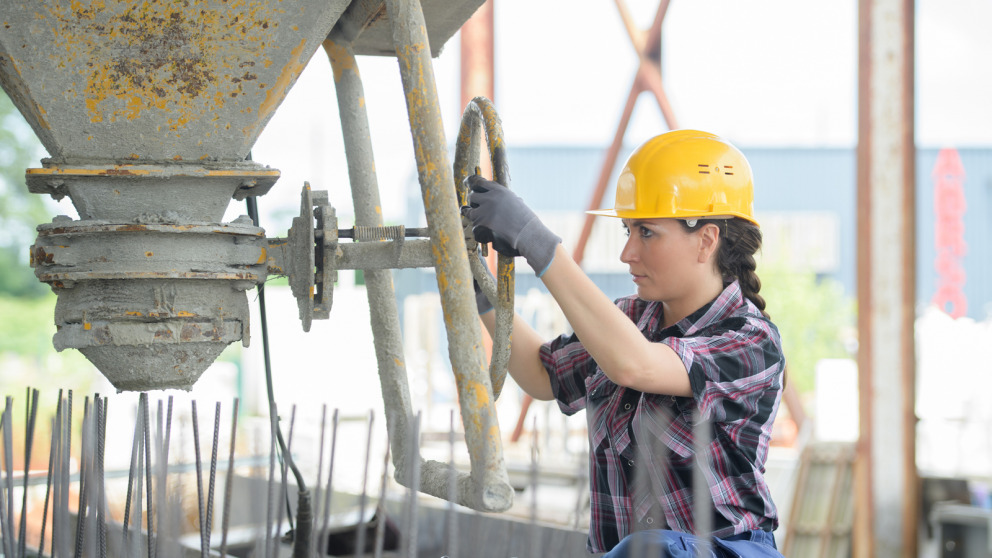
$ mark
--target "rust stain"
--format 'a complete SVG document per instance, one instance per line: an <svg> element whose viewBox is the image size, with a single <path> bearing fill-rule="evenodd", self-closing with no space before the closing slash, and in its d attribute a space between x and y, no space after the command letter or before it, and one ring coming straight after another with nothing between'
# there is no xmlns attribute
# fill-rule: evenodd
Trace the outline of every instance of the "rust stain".
<svg viewBox="0 0 992 558"><path fill-rule="evenodd" d="M201 336L201 332L199 324L184 324L181 330L180 336L180 340L188 342L192 340Z"/></svg>
<svg viewBox="0 0 992 558"><path fill-rule="evenodd" d="M30 260L31 266L37 265L52 264L54 260L54 254L46 251L44 247L38 246L31 254Z"/></svg>
<svg viewBox="0 0 992 558"><path fill-rule="evenodd" d="M93 332L93 337L96 343L100 345L105 345L113 342L113 337L111 334L109 324L99 328ZM90 328L90 324L84 324L84 329L89 330Z"/></svg>
<svg viewBox="0 0 992 558"><path fill-rule="evenodd" d="M116 227L115 231L122 232L140 232L148 230L147 226L138 224L128 224Z"/></svg>
<svg viewBox="0 0 992 558"><path fill-rule="evenodd" d="M106 169L104 174L111 176L133 176L137 174L128 169L118 168L111 169Z"/></svg>
<svg viewBox="0 0 992 558"><path fill-rule="evenodd" d="M52 27L57 48L51 56L54 66L76 68L86 85L72 92L81 96L92 123L140 119L146 111L153 110L162 116L155 116L172 132L180 131L190 122L220 110L231 92L239 92L243 82L256 79L251 67L257 63L264 67L272 65L265 52L267 44L279 44L274 35L283 10L268 2L246 1L226 3L223 7L209 8L202 2L113 2L109 10L102 0L87 2L75 0L67 3L51 2L47 8L55 23ZM250 60L235 68L239 60Z"/></svg>
<svg viewBox="0 0 992 558"><path fill-rule="evenodd" d="M146 251L145 253L146 257L152 257L154 255L152 251Z"/></svg>

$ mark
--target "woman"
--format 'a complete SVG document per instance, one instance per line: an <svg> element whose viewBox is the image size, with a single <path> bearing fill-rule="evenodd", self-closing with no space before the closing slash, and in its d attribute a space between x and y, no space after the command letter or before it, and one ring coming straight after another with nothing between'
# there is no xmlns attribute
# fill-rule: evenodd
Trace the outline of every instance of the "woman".
<svg viewBox="0 0 992 558"><path fill-rule="evenodd" d="M616 556L698 556L700 546L714 556L778 556L772 534L779 520L763 475L772 426L781 397L784 363L779 332L766 316L753 254L760 248L761 234L753 215L753 184L749 164L737 148L713 134L690 130L667 132L644 143L631 155L618 179L615 207L591 213L620 218L629 236L620 258L628 267L638 294L611 302L573 261L558 239L519 198L503 186L476 176L469 177L469 206L462 211L472 221L475 237L502 252L524 257L561 307L575 333L546 342L519 317L515 318L509 372L522 389L537 400L556 400L566 415L586 408L590 439L591 522L588 550ZM492 333L494 321L490 303L481 294L476 297L484 323Z"/></svg>

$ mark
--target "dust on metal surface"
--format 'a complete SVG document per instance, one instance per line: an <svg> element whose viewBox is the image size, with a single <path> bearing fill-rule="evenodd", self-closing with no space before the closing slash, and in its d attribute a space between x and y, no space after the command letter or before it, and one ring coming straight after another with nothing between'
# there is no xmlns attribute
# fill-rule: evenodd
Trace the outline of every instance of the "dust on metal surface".
<svg viewBox="0 0 992 558"><path fill-rule="evenodd" d="M266 123L348 3L344 0L325 1L303 0L281 2L204 0L179 3L98 1L90 3L35 0L7 4L0 32L0 72L5 88L32 125L50 154L58 158L79 158L177 160L243 159Z"/></svg>

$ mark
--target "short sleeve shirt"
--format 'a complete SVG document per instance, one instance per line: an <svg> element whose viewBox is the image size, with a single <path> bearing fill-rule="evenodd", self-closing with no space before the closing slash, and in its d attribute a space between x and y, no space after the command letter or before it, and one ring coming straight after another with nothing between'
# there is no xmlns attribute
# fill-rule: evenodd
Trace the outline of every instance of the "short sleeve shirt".
<svg viewBox="0 0 992 558"><path fill-rule="evenodd" d="M698 534L694 517L704 517L699 526L719 538L755 529L775 530L779 519L764 476L772 425L781 399L784 359L778 330L742 293L736 281L728 285L716 299L671 327L662 329L662 305L632 296L619 299L616 303L650 341L667 344L679 356L689 374L692 398L638 392L612 383L574 335L564 335L545 344L539 354L550 375L552 391L562 411L570 415L586 408L590 441L591 520L588 547L591 552L607 552L625 536L637 530L663 528ZM694 497L694 482L704 481L709 490L702 502ZM693 478L701 470L704 479Z"/></svg>

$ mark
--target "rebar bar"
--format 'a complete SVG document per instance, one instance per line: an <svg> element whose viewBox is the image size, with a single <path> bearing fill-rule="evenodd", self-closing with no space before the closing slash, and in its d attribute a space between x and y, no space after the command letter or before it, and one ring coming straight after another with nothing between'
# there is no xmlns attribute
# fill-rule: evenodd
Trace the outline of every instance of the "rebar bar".
<svg viewBox="0 0 992 558"><path fill-rule="evenodd" d="M59 480L60 486L59 510L60 519L59 523L58 542L59 555L65 558L69 558L69 530L71 523L68 508L68 502L70 490L70 469L72 445L72 433L73 391L68 389L65 410L63 414L64 423L61 427L63 442L61 446L61 460ZM53 525L53 537L56 533ZM53 542L53 554L56 547Z"/></svg>
<svg viewBox="0 0 992 558"><path fill-rule="evenodd" d="M709 470L710 446L713 438L712 433L712 424L701 412L697 407L693 413L693 442L694 458L698 464L693 475L693 517L696 533L701 537L707 537L708 542L712 540L713 512L713 503L710 489L709 480L703 472ZM710 544L702 544L697 547L697 555L701 558L710 556Z"/></svg>
<svg viewBox="0 0 992 558"><path fill-rule="evenodd" d="M538 499L537 495L538 491L538 466L540 450L539 447L539 440L538 417L533 418L531 453L531 458L529 475L531 493L530 516L531 523L529 537L530 535L530 556L541 556L541 547L540 534L538 524Z"/></svg>
<svg viewBox="0 0 992 558"><path fill-rule="evenodd" d="M455 512L455 503L457 495L457 472L455 466L455 413L453 409L449 415L449 431L448 435L449 453L449 460L448 501L446 507L446 531L447 531L445 552L447 556L453 557L458 556L457 515Z"/></svg>
<svg viewBox="0 0 992 558"><path fill-rule="evenodd" d="M278 418L276 406L274 402L270 402L270 415L269 419L270 425L270 448L267 491L266 519L264 555L267 558L275 556L274 552L272 530L274 519L274 506L277 506L276 497L273 493L275 485L274 481L278 423Z"/></svg>
<svg viewBox="0 0 992 558"><path fill-rule="evenodd" d="M26 418L25 443L25 451L23 483L22 512L20 520L18 540L19 538L18 557L23 558L26 556L26 514L28 498L28 473L30 466L36 422L38 401L39 393L37 389L26 388L27 393L25 414Z"/></svg>
<svg viewBox="0 0 992 558"><path fill-rule="evenodd" d="M199 428L196 401L191 401L192 425L194 440L195 470L197 489L197 507L199 524L200 544L200 552L202 558L206 558L208 554L208 543L205 537L204 506L204 496L201 466L201 456L199 436Z"/></svg>
<svg viewBox="0 0 992 558"><path fill-rule="evenodd" d="M146 505L147 545L148 558L155 558L155 544L156 532L153 511L153 485L151 443L149 402L147 393L142 393L139 402L140 411L142 416L145 469L145 482L147 495L145 501Z"/></svg>
<svg viewBox="0 0 992 558"><path fill-rule="evenodd" d="M211 538L213 515L213 508L217 466L219 438L221 404L218 401L215 406L214 426L211 450L211 457L206 504L205 539L207 543L208 551L211 542Z"/></svg>
<svg viewBox="0 0 992 558"><path fill-rule="evenodd" d="M3 485L0 489L0 535L3 539L3 547L5 555L13 556L14 548L11 523L13 515L12 464L13 445L11 432L12 428L10 421L12 402L12 398L7 395L5 407L0 418L0 434L2 434L4 455L3 459L4 479Z"/></svg>
<svg viewBox="0 0 992 558"><path fill-rule="evenodd" d="M159 519L159 532L162 532L162 520L166 511L168 500L167 487L169 447L171 439L171 425L173 406L173 397L169 396L163 423L162 401L158 400L157 411L157 428L158 476L157 480L159 497L158 502L159 509L156 515ZM156 556L160 554L161 546L161 537L156 537L155 552Z"/></svg>
<svg viewBox="0 0 992 558"><path fill-rule="evenodd" d="M359 500L358 515L358 530L354 556L358 558L363 554L366 541L365 509L367 502L367 488L369 465L371 454L374 420L374 412L370 410L368 418L368 428L362 484L362 489Z"/></svg>
<svg viewBox="0 0 992 558"><path fill-rule="evenodd" d="M222 524L222 533L220 549L221 558L226 558L227 552L227 541L229 525L234 468L234 461L236 445L236 436L238 420L239 404L239 399L235 398L233 404L231 434L230 449L225 480L225 489L223 505Z"/></svg>
<svg viewBox="0 0 992 558"><path fill-rule="evenodd" d="M323 472L324 445L326 430L327 405L322 403L321 410L321 415L319 435L318 463L317 468L317 475L314 492L314 519L320 518L322 513L321 506L322 476ZM315 554L319 536L312 537L310 546L309 555L312 556ZM316 530L319 534L319 529Z"/></svg>
<svg viewBox="0 0 992 558"><path fill-rule="evenodd" d="M85 525L84 517L85 518L87 503L87 492L88 484L86 481L87 472L91 468L87 467L86 453L88 445L91 441L91 436L89 432L89 427L91 420L89 397L84 397L83 424L81 444L81 451L79 483L75 545L75 552L74 556L82 556Z"/></svg>
<svg viewBox="0 0 992 558"><path fill-rule="evenodd" d="M333 491L333 476L339 420L339 410L335 408L332 419L332 429L327 481L327 487L323 506L323 522L318 539L320 555L326 554L329 522Z"/></svg>
<svg viewBox="0 0 992 558"><path fill-rule="evenodd" d="M97 397L98 421L97 452L98 505L97 510L97 546L100 558L107 558L106 523L107 511L105 477L105 449L108 399Z"/></svg>
<svg viewBox="0 0 992 558"><path fill-rule="evenodd" d="M385 541L385 534L387 521L386 510L386 497L388 476L388 472L390 457L389 444L387 443L384 457L376 516L377 518L374 545L374 558L382 558Z"/></svg>
<svg viewBox="0 0 992 558"><path fill-rule="evenodd" d="M44 557L45 537L48 512L48 505L50 496L55 497L52 493L53 479L53 474L55 470L56 457L58 445L57 441L62 410L62 389L59 389L55 418L52 420L49 459L49 463L46 477L46 490L42 515L42 522L40 530L39 545L39 549L38 553L39 557ZM53 500L52 513L52 528L54 532L55 515L54 511L55 507Z"/></svg>

